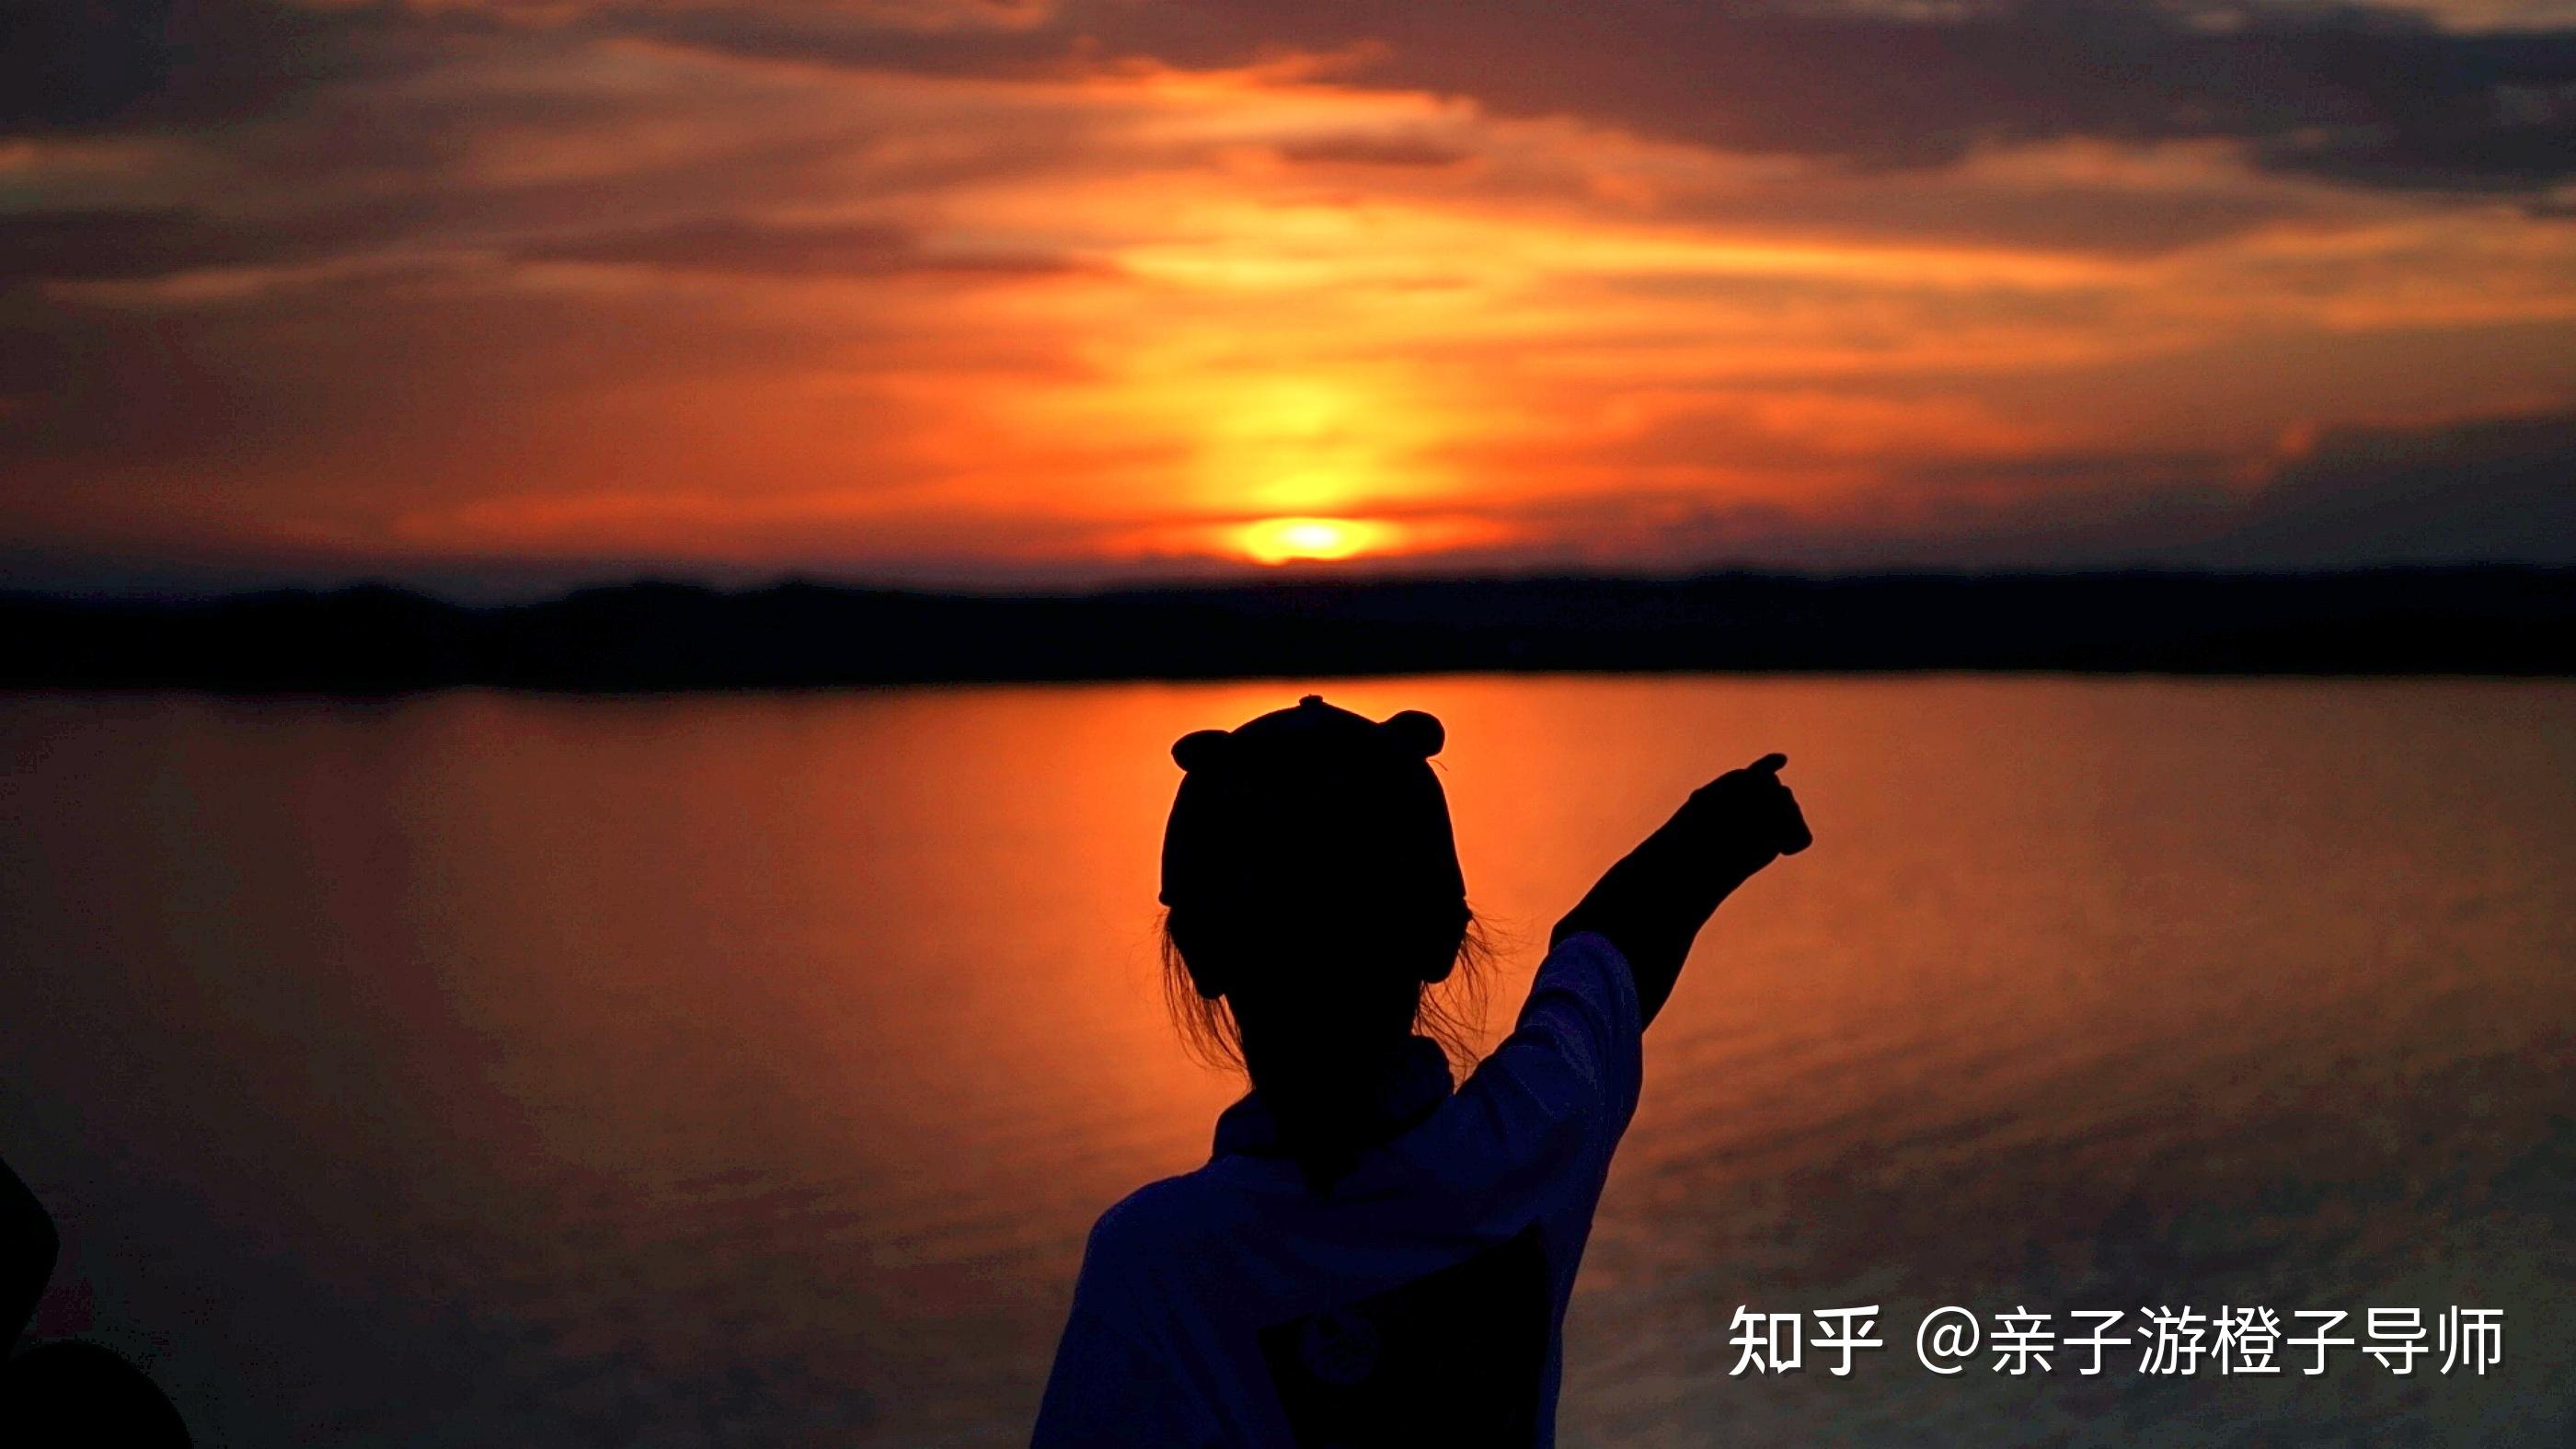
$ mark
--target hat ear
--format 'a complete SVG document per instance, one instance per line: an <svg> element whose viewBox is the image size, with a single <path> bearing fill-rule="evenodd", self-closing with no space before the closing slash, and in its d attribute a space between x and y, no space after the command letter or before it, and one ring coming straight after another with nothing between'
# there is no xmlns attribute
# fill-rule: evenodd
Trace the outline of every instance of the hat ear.
<svg viewBox="0 0 2576 1449"><path fill-rule="evenodd" d="M1178 739L1171 748L1172 758L1186 772L1194 772L1205 768L1223 758L1230 750L1232 737L1228 731L1213 729L1194 731Z"/></svg>
<svg viewBox="0 0 2576 1449"><path fill-rule="evenodd" d="M1419 710L1404 710L1380 723L1379 729L1409 756L1427 759L1439 753L1445 742L1445 728L1435 716Z"/></svg>

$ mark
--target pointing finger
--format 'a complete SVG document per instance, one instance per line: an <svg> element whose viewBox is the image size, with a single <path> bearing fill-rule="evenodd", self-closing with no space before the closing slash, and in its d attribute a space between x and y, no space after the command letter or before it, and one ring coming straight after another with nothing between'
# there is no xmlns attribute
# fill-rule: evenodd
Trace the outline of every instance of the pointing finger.
<svg viewBox="0 0 2576 1449"><path fill-rule="evenodd" d="M1765 755L1748 767L1753 771L1757 772L1775 774L1788 763L1786 754L1774 752Z"/></svg>

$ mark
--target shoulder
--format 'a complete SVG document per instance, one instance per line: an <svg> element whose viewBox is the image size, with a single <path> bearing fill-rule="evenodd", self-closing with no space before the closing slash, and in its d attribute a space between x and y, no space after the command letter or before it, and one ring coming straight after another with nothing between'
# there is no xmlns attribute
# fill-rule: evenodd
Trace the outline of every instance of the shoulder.
<svg viewBox="0 0 2576 1449"><path fill-rule="evenodd" d="M1231 1194L1204 1169L1147 1183L1111 1206L1097 1218L1086 1243L1085 1270L1133 1271L1148 1263L1166 1260L1222 1233L1239 1213Z"/></svg>
<svg viewBox="0 0 2576 1449"><path fill-rule="evenodd" d="M1569 1011L1579 1014L1590 1028L1614 1038L1636 1037L1643 1032L1642 1012L1633 972L1626 958L1610 940L1596 932L1584 931L1568 936L1552 948L1538 970L1521 1018L1525 1026L1534 1019Z"/></svg>
<svg viewBox="0 0 2576 1449"><path fill-rule="evenodd" d="M1588 980L1599 978L1606 984L1612 977L1625 977L1629 972L1628 961L1609 938L1596 931L1584 930L1568 935L1552 947L1538 969L1541 982L1554 978Z"/></svg>

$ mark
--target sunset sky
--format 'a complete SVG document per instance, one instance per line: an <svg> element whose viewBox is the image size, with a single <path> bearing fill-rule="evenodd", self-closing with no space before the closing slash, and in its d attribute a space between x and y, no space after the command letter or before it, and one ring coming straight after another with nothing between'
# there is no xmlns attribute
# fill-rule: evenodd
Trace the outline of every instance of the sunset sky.
<svg viewBox="0 0 2576 1449"><path fill-rule="evenodd" d="M65 3L0 17L0 587L184 587L383 576L471 590L650 572L736 581L787 572L990 586L1204 575L1320 557L1380 570L2325 564L2576 556L2576 2L2151 4L2151 0L1624 0L1399 5L1328 0L420 0Z"/></svg>

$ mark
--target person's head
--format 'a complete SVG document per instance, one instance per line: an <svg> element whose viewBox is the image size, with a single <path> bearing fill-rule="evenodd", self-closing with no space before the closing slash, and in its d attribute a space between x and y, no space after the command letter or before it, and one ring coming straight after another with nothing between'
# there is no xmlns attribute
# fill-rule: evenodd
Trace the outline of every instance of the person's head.
<svg viewBox="0 0 2576 1449"><path fill-rule="evenodd" d="M1166 831L1162 860L1166 980L1176 1019L1196 1047L1215 1059L1243 1064L1265 1096L1316 1095L1319 1076L1359 1069L1419 1030L1459 1056L1473 1025L1460 1019L1456 993L1472 994L1477 941L1443 791L1429 760L1445 742L1442 725L1430 714L1408 710L1376 722L1311 697L1227 731L1206 729L1181 737L1171 752L1184 772ZM1444 1002L1431 989L1454 979L1453 1000Z"/></svg>

